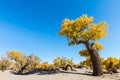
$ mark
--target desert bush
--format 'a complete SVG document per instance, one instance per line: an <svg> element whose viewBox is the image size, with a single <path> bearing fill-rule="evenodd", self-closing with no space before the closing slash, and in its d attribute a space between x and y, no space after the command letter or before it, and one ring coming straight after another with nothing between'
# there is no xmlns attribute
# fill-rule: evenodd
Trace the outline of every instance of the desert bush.
<svg viewBox="0 0 120 80"><path fill-rule="evenodd" d="M18 73L21 74L25 71L32 70L30 69L38 68L40 64L40 60L39 57L32 55L34 54L27 56L23 53L15 50L11 50L13 51L8 51L7 54L8 58L12 60L13 61L14 61L13 69Z"/></svg>
<svg viewBox="0 0 120 80"><path fill-rule="evenodd" d="M5 70L9 68L12 63L13 62L11 62L6 58L2 57L0 60L0 70L4 71Z"/></svg>
<svg viewBox="0 0 120 80"><path fill-rule="evenodd" d="M71 59L62 57L58 57L54 59L53 62L55 66L60 66L58 67L66 66L66 64L74 65L74 63Z"/></svg>

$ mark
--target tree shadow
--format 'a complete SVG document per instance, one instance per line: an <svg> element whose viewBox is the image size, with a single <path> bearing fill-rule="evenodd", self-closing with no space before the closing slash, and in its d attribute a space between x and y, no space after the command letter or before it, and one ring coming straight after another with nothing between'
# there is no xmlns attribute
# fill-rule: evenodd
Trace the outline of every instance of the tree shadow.
<svg viewBox="0 0 120 80"><path fill-rule="evenodd" d="M84 75L93 76L92 73L92 72L85 73L75 72L70 72L66 71L68 72L64 71L61 71L61 73L72 74L77 74Z"/></svg>
<svg viewBox="0 0 120 80"><path fill-rule="evenodd" d="M28 75L32 74L41 75L50 75L62 73L69 74L77 74L84 75L93 76L92 73L93 72L83 72L85 73L81 72L70 71L66 71L62 70L63 71L59 70L49 69L44 70L46 69L34 68L36 69L33 69L27 72L20 74L16 72L10 71L10 73L17 75ZM120 73L119 71L118 73Z"/></svg>
<svg viewBox="0 0 120 80"><path fill-rule="evenodd" d="M17 75L26 75L35 74L40 75L44 75L57 74L61 72L58 70L47 70L36 68L34 69L33 69L27 72L25 72L21 74L16 72L10 71L10 73Z"/></svg>

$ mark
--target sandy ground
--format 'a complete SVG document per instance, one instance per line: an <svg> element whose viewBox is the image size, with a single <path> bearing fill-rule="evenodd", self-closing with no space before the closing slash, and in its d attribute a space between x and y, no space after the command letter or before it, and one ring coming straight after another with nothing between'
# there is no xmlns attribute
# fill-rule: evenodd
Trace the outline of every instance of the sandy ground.
<svg viewBox="0 0 120 80"><path fill-rule="evenodd" d="M86 72L89 70L83 69L77 69L77 72L70 71L58 73L50 74L41 74L37 73L28 75L17 75L10 73L10 71L9 70L2 72L0 70L0 80L120 80L120 73L114 74L105 74L102 76L94 77L96 76L86 75L86 73L89 74L91 73Z"/></svg>

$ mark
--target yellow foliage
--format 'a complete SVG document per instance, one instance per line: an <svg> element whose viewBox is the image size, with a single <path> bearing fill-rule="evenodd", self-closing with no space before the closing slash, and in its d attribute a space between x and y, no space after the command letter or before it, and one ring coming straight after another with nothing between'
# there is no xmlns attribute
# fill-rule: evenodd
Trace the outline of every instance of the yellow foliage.
<svg viewBox="0 0 120 80"><path fill-rule="evenodd" d="M41 61L39 57L35 56L31 55L33 56L30 56L28 57L30 61L30 63L29 67L34 68L39 68L40 66L40 61Z"/></svg>
<svg viewBox="0 0 120 80"><path fill-rule="evenodd" d="M87 49L83 49L79 51L80 56L86 56L86 57L90 56L90 55ZM99 42L94 42L94 45L93 46L97 49L95 50L99 50L103 49L103 48L102 44L98 43Z"/></svg>
<svg viewBox="0 0 120 80"><path fill-rule="evenodd" d="M103 68L107 69L109 65L110 61L112 61L115 68L120 69L120 59L118 58L113 57L109 56L111 57L106 58L108 59L100 58L101 60L102 68ZM90 61L91 63L90 58L91 57L87 56L86 60L80 62L80 65L89 66L90 66Z"/></svg>
<svg viewBox="0 0 120 80"><path fill-rule="evenodd" d="M39 68L40 66L40 61L39 57L31 55L27 56L24 54L20 52L18 52L14 50L10 51L8 51L7 54L10 59L14 60L15 63L14 64L13 68L20 70L23 66L27 65L26 68L27 70L27 68L30 69Z"/></svg>
<svg viewBox="0 0 120 80"><path fill-rule="evenodd" d="M83 49L79 51L80 56L87 56L85 57L90 56L89 52L87 51L89 50Z"/></svg>
<svg viewBox="0 0 120 80"><path fill-rule="evenodd" d="M53 62L54 62L55 65L60 66L65 66L67 61L66 62L66 58L61 57L63 58L59 57L56 57L58 58L55 58Z"/></svg>
<svg viewBox="0 0 120 80"><path fill-rule="evenodd" d="M66 66L66 64L74 65L74 63L71 59L62 57L59 57L55 58L53 62L55 64L53 65L60 66Z"/></svg>
<svg viewBox="0 0 120 80"><path fill-rule="evenodd" d="M10 67L10 65L13 63L11 62L7 59L3 57L0 59L0 70L4 71L5 70Z"/></svg>
<svg viewBox="0 0 120 80"><path fill-rule="evenodd" d="M16 50L12 50L7 52L8 57L10 57L12 59L16 60L20 60L21 56L21 52L17 52Z"/></svg>
<svg viewBox="0 0 120 80"><path fill-rule="evenodd" d="M96 49L97 50L102 50L103 48L102 44L101 44L97 42L96 43L95 41L94 46Z"/></svg>
<svg viewBox="0 0 120 80"><path fill-rule="evenodd" d="M61 28L59 32L60 35L65 35L68 39L71 45L72 44L78 44L79 42L79 41L94 40L98 40L104 37L105 36L107 36L107 32L108 24L107 26L106 22L101 22L97 24L93 23L93 19L92 15L91 17L89 17L85 14L80 17L74 20L66 19L65 18L62 24Z"/></svg>
<svg viewBox="0 0 120 80"><path fill-rule="evenodd" d="M40 63L40 68L43 69L54 68L54 64L48 64L47 60L45 63L44 61L41 65Z"/></svg>
<svg viewBox="0 0 120 80"><path fill-rule="evenodd" d="M68 64L73 65L74 65L74 62L69 58L68 57L67 62Z"/></svg>
<svg viewBox="0 0 120 80"><path fill-rule="evenodd" d="M104 64L106 69L109 65L110 61L112 61L114 66L117 66L117 68L120 68L120 60L118 58L112 57L111 56L109 57L105 60L104 59L103 66ZM119 65L119 66L118 67L118 65Z"/></svg>
<svg viewBox="0 0 120 80"><path fill-rule="evenodd" d="M89 55L85 60L80 62L80 65L87 66L91 66L91 61Z"/></svg>

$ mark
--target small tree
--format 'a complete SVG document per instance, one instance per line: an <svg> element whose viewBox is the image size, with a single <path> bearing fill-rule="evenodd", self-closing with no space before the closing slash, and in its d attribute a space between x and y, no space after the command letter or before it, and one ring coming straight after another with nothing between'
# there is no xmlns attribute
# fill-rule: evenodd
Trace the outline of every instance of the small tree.
<svg viewBox="0 0 120 80"><path fill-rule="evenodd" d="M119 69L120 65L119 67L119 58L117 58L109 56L106 60L103 61L103 63L105 67L108 71L109 72L117 73L118 72L117 69Z"/></svg>
<svg viewBox="0 0 120 80"><path fill-rule="evenodd" d="M59 57L55 58L53 62L54 64L55 65L60 67L65 66L66 66L66 62L67 62L66 58L62 57Z"/></svg>
<svg viewBox="0 0 120 80"><path fill-rule="evenodd" d="M27 69L31 69L38 68L40 63L40 61L39 57L35 56L32 55L34 54L27 56L25 54L15 50L12 50L7 52L8 58L11 58L9 59L14 60L15 64L14 63L14 68L15 68L19 71L16 73L23 74L23 72Z"/></svg>
<svg viewBox="0 0 120 80"><path fill-rule="evenodd" d="M12 63L6 58L4 57L3 56L0 60L0 70L2 70L2 72L8 68L9 68Z"/></svg>
<svg viewBox="0 0 120 80"><path fill-rule="evenodd" d="M67 65L68 64L72 66L74 65L74 63L70 58L58 57L54 59L53 62L55 66L57 66L62 67Z"/></svg>
<svg viewBox="0 0 120 80"><path fill-rule="evenodd" d="M81 17L76 19L77 20L73 20L65 19L62 24L61 29L59 33L60 35L64 35L66 36L68 41L69 41L69 45L80 44L84 44L89 53L91 58L90 58L92 62L93 70L93 75L96 76L102 75L101 64L100 56L99 55L97 50L94 46L94 42L97 40L99 40L105 36L107 36L107 32L108 24L107 26L106 22L101 22L97 24L93 23L93 17L89 17L86 15L82 15Z"/></svg>

